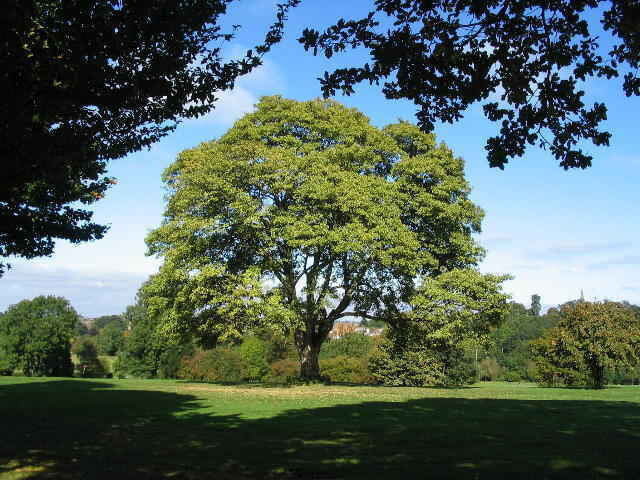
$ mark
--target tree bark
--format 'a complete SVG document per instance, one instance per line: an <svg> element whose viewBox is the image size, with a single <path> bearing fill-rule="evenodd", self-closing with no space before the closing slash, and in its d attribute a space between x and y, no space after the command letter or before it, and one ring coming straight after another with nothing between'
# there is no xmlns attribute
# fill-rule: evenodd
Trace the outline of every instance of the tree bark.
<svg viewBox="0 0 640 480"><path fill-rule="evenodd" d="M319 354L320 348L313 345L306 345L299 351L300 359L300 367L301 365L300 375L303 380L320 380L321 378L318 358Z"/></svg>
<svg viewBox="0 0 640 480"><path fill-rule="evenodd" d="M320 371L318 358L322 344L327 337L331 328L327 322L317 320L308 322L306 330L299 330L295 332L295 340L298 351L300 362L300 376L303 380L312 381L322 380Z"/></svg>

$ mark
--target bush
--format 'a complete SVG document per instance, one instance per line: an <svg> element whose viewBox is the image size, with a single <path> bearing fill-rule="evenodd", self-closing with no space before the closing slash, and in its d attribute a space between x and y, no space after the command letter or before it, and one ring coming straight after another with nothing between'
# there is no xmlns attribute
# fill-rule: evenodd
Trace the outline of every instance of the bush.
<svg viewBox="0 0 640 480"><path fill-rule="evenodd" d="M478 376L479 380L484 381L495 381L499 379L502 370L496 359L492 357L489 357L482 360L478 363Z"/></svg>
<svg viewBox="0 0 640 480"><path fill-rule="evenodd" d="M506 372L505 372L502 377L504 381L509 382L518 382L522 381L522 377L521 376L517 371L511 370Z"/></svg>
<svg viewBox="0 0 640 480"><path fill-rule="evenodd" d="M267 361L268 349L267 343L254 335L249 337L245 338L239 348L239 351L247 368L247 380L254 381L261 381L270 373L270 367Z"/></svg>
<svg viewBox="0 0 640 480"><path fill-rule="evenodd" d="M219 347L212 350L202 351L197 351L193 356L182 359L178 374L179 378L198 381L203 381L229 383L235 383L240 382L246 379L248 374L247 367L239 351L229 347Z"/></svg>
<svg viewBox="0 0 640 480"><path fill-rule="evenodd" d="M357 358L345 356L336 356L336 357L325 359L320 361L320 370L321 376L328 378L332 382L354 383L363 384L376 382L369 371L368 364L368 358Z"/></svg>
<svg viewBox="0 0 640 480"><path fill-rule="evenodd" d="M319 356L320 360L325 359L335 358L340 356L344 357L359 358L365 357L371 354L376 345L376 339L357 332L353 332L345 335L338 339L330 339L323 343Z"/></svg>
<svg viewBox="0 0 640 480"><path fill-rule="evenodd" d="M402 332L394 332L389 330L386 337L369 359L369 369L376 383L393 386L427 386L432 385L443 386L469 384L475 381L475 368L464 359L464 351L460 348L450 348L439 351L430 350L426 345L415 343L409 344L401 339Z"/></svg>
<svg viewBox="0 0 640 480"><path fill-rule="evenodd" d="M298 361L288 358L279 360L270 365L271 371L265 379L266 383L279 384L290 384L295 382L299 379L300 365Z"/></svg>

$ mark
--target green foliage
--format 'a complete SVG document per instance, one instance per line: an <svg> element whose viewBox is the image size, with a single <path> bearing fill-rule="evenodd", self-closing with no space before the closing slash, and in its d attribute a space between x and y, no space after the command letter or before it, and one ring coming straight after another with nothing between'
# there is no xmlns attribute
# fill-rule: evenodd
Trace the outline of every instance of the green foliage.
<svg viewBox="0 0 640 480"><path fill-rule="evenodd" d="M7 0L3 5L3 47L0 59L0 88L6 93L0 115L3 173L0 182L0 257L16 255L28 258L51 254L57 237L74 243L101 238L108 228L91 222L92 213L78 205L94 203L116 180L105 176L108 161L149 146L175 129L181 118L197 117L211 110L221 91L232 88L236 79L260 65L262 55L280 40L287 6L278 7L277 18L266 34L264 42L238 60L224 61L220 44L233 39L233 30L224 32L218 23L230 0L181 0L149 4L143 8L135 3L110 1L60 2L56 0Z"/></svg>
<svg viewBox="0 0 640 480"><path fill-rule="evenodd" d="M193 350L192 341L178 341L169 337L159 329L159 321L157 317L151 316L139 297L137 304L127 307L124 316L131 328L125 337L123 347L119 352L117 361L114 366L115 374L119 376L129 376L143 378L176 378L182 356L191 354Z"/></svg>
<svg viewBox="0 0 640 480"><path fill-rule="evenodd" d="M111 321L104 326L99 332L97 336L97 347L99 355L115 355L124 347L124 331L123 322L117 321Z"/></svg>
<svg viewBox="0 0 640 480"><path fill-rule="evenodd" d="M583 82L589 79L624 75L623 90L627 96L640 95L640 38L637 34L638 5L636 1L618 0L603 2L550 2L498 0L491 1L461 0L454 1L387 0L375 2L375 9L367 15L364 9L361 19L342 19L322 32L312 28L305 29L299 41L315 54L322 53L329 59L335 54L360 47L365 50L366 65L346 65L324 75L320 80L324 96L333 96L339 91L349 95L360 82L382 84L385 96L390 99L409 99L418 107L417 117L422 130L430 133L438 122L450 123L460 119L471 104L482 103L485 116L500 126L499 134L486 140L489 164L502 169L510 158L523 157L528 146L536 144L549 150L564 168L591 166L592 157L576 146L588 139L595 145L608 145L611 134L598 128L607 117L607 107L599 101L588 107L584 95ZM600 22L603 33L596 26Z"/></svg>
<svg viewBox="0 0 640 480"><path fill-rule="evenodd" d="M536 317L540 315L542 306L541 305L541 299L540 295L536 294L535 294L531 296L531 306L530 310L532 315Z"/></svg>
<svg viewBox="0 0 640 480"><path fill-rule="evenodd" d="M262 381L271 370L268 363L269 349L268 344L261 339L255 336L249 336L244 339L238 350L246 366L247 373L245 379L253 381Z"/></svg>
<svg viewBox="0 0 640 480"><path fill-rule="evenodd" d="M83 321L80 319L76 325L75 327L74 334L76 338L81 337L87 335L89 335L89 330Z"/></svg>
<svg viewBox="0 0 640 480"><path fill-rule="evenodd" d="M321 376L332 382L345 383L354 383L359 384L376 383L369 371L367 357L353 357L345 355L339 355L320 359L320 368Z"/></svg>
<svg viewBox="0 0 640 480"><path fill-rule="evenodd" d="M42 296L29 300L24 300L8 308L6 312L0 315L0 361L4 370L20 370L25 376L71 376L73 372L71 358L70 345L79 316L65 298L51 296Z"/></svg>
<svg viewBox="0 0 640 480"><path fill-rule="evenodd" d="M360 326L364 327L373 328L382 328L386 327L387 323L382 320L378 319L369 319L365 318L360 321Z"/></svg>
<svg viewBox="0 0 640 480"><path fill-rule="evenodd" d="M246 363L240 352L236 349L226 346L222 346L211 350L201 351L203 350L196 351L191 357L183 357L178 373L178 377L190 380L214 382L227 383L235 383L243 381L247 379L249 375L249 371Z"/></svg>
<svg viewBox="0 0 640 480"><path fill-rule="evenodd" d="M92 320L92 326L96 331L96 333L105 328L107 325L112 324L116 325L119 329L123 331L127 328L127 322L123 315L107 315L105 316L98 317Z"/></svg>
<svg viewBox="0 0 640 480"><path fill-rule="evenodd" d="M285 385L294 383L299 379L300 365L298 361L290 358L278 360L271 364L271 371L265 380L268 383L279 384L283 384Z"/></svg>
<svg viewBox="0 0 640 480"><path fill-rule="evenodd" d="M72 347L71 351L77 358L79 363L76 366L76 371L79 376L87 378L101 378L106 376L107 372L104 366L98 357L98 353L95 341L92 337L87 337L85 336L75 341Z"/></svg>
<svg viewBox="0 0 640 480"><path fill-rule="evenodd" d="M535 355L541 383L556 384L559 378L564 384L570 384L586 382L595 388L602 388L606 382L605 370L623 367L634 367L640 363L640 321L633 310L626 305L614 302L590 302L580 301L564 305L560 311L560 319L556 328L549 330L545 336L532 344L532 349Z"/></svg>
<svg viewBox="0 0 640 480"><path fill-rule="evenodd" d="M477 370L477 376L479 380L486 381L495 381L499 379L501 375L501 367L498 363L496 359L491 357L487 357L478 362Z"/></svg>
<svg viewBox="0 0 640 480"><path fill-rule="evenodd" d="M464 353L460 348L452 347L445 351L438 351L429 349L415 337L409 340L406 332L389 329L387 337L369 359L369 370L376 383L392 386L432 386L462 385L475 382L476 373L471 364L464 359Z"/></svg>
<svg viewBox="0 0 640 480"><path fill-rule="evenodd" d="M553 308L545 316L535 316L533 311L525 308L522 304L511 302L503 323L491 332L488 338L489 347L487 355L496 359L504 374L513 377L517 376L532 381L536 379L536 375L531 375L530 365L532 358L529 342L539 338L550 328L556 325L558 320L557 311Z"/></svg>
<svg viewBox="0 0 640 480"><path fill-rule="evenodd" d="M194 334L208 344L240 340L243 333L265 324L282 331L285 336L293 334L300 356L302 377L313 378L319 376L317 356L335 321L351 315L387 321L401 315L397 305L408 304L416 291L417 279L433 277L444 271L475 266L484 253L471 236L479 230L483 212L469 200L470 187L464 178L464 163L443 144L436 145L435 138L404 122L379 130L361 113L329 100L298 102L277 97L264 97L255 112L241 118L222 138L183 152L163 175L170 194L163 224L146 238L150 253L162 256L165 263L144 290L151 313L162 316L164 330L177 334Z"/></svg>
<svg viewBox="0 0 640 480"><path fill-rule="evenodd" d="M432 278L427 278L411 301L412 310L403 323L388 331L378 353L372 357L370 366L372 373L380 383L392 385L446 385L467 383L474 380L475 368L464 358L463 339L476 339L486 336L492 328L500 324L507 309L508 295L501 292L502 282L509 277L482 274L474 270L453 270Z"/></svg>
<svg viewBox="0 0 640 480"><path fill-rule="evenodd" d="M339 356L344 357L362 358L368 356L373 350L378 342L375 337L367 336L361 333L353 332L345 335L337 339L331 339L323 343L319 356L320 360L334 358Z"/></svg>

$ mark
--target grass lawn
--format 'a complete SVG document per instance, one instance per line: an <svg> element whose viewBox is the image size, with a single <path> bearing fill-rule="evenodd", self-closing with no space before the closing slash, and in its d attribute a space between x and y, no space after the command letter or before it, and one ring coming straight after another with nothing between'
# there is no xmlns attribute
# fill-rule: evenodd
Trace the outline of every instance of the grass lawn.
<svg viewBox="0 0 640 480"><path fill-rule="evenodd" d="M53 379L0 377L0 479L45 478L188 478L244 479L251 478L335 479L348 478L459 478L482 479L509 478L630 478L640 478L640 387L611 387L601 391L541 388L530 384L488 383L460 389L362 387L317 385L283 388L248 386L226 386L168 381Z"/></svg>

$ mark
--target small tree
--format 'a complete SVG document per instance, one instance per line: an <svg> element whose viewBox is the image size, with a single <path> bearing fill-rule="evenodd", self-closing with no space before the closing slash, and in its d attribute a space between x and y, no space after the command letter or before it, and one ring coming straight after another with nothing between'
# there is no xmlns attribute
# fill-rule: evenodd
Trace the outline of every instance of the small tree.
<svg viewBox="0 0 640 480"><path fill-rule="evenodd" d="M4 350L0 357L4 359L5 369L19 369L27 376L71 376L73 371L70 348L75 327L80 318L65 298L50 296L41 296L30 300L25 300L9 307L7 311L0 316L0 348Z"/></svg>
<svg viewBox="0 0 640 480"><path fill-rule="evenodd" d="M605 369L620 366L634 366L640 362L640 322L631 309L623 304L614 302L589 302L581 301L564 305L560 311L561 318L556 328L549 330L546 336L533 344L532 349L537 358L538 369L541 374L541 379L547 383L552 383L554 375L572 379L583 375L594 388L603 388L605 380Z"/></svg>

